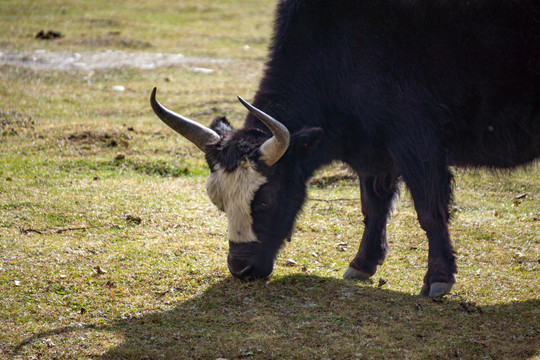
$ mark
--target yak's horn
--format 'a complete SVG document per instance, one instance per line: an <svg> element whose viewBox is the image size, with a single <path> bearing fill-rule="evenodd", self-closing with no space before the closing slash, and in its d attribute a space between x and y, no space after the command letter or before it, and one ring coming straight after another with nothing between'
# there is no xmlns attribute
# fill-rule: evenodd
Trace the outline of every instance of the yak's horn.
<svg viewBox="0 0 540 360"><path fill-rule="evenodd" d="M290 135L288 129L278 121L269 115L251 105L239 96L238 98L243 105L267 127L272 132L273 136L262 144L260 148L260 151L262 155L261 159L269 166L271 166L277 162L281 158L288 148L290 140Z"/></svg>
<svg viewBox="0 0 540 360"><path fill-rule="evenodd" d="M150 102L153 110L158 117L165 123L174 130L196 145L200 149L204 152L206 152L206 144L210 142L218 140L220 137L215 131L170 110L161 105L156 99L156 88L154 88L150 98Z"/></svg>

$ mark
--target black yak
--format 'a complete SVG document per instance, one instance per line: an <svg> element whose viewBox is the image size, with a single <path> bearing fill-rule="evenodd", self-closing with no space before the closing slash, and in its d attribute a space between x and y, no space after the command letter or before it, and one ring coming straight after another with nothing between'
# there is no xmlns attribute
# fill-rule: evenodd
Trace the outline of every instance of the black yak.
<svg viewBox="0 0 540 360"><path fill-rule="evenodd" d="M387 250L386 221L399 182L404 181L412 196L419 221L429 240L428 267L421 293L431 297L442 296L451 290L457 268L448 230L449 206L452 196L452 176L449 166L511 168L532 162L540 156L540 0L281 0L277 7L274 33L268 63L252 105L243 102L249 111L242 129L233 129L224 117L216 118L208 128L168 110L159 104L152 93L151 104L158 117L205 152L211 174L207 183L208 195L218 208L227 213L229 243L228 267L234 276L244 279L262 278L270 275L277 252L291 234L295 218L306 198L306 183L317 168L335 161L347 163L359 175L365 228L358 252L344 274L345 278L368 279L384 261Z"/></svg>

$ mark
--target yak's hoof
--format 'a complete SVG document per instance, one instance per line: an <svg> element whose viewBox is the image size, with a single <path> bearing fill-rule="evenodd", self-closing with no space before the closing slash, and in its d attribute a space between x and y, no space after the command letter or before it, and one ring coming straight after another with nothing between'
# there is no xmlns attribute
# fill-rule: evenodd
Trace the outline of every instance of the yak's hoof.
<svg viewBox="0 0 540 360"><path fill-rule="evenodd" d="M441 297L449 293L454 283L435 282L430 285L424 284L420 292L420 296L427 296L431 298L436 298Z"/></svg>
<svg viewBox="0 0 540 360"><path fill-rule="evenodd" d="M355 279L365 281L370 279L371 275L367 273L353 268L349 266L343 276L344 279Z"/></svg>

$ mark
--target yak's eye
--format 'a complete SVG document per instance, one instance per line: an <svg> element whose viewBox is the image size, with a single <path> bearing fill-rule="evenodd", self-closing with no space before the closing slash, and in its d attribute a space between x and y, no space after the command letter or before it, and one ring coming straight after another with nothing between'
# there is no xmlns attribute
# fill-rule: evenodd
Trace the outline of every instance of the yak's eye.
<svg viewBox="0 0 540 360"><path fill-rule="evenodd" d="M256 203L256 208L261 209L269 209L273 204L273 203L272 199L266 198L264 199L262 199Z"/></svg>

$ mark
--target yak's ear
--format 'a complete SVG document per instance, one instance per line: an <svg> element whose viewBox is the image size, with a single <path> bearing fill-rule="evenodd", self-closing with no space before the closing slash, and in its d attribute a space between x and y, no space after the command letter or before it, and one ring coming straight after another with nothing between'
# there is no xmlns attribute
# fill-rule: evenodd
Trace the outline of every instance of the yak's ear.
<svg viewBox="0 0 540 360"><path fill-rule="evenodd" d="M322 129L318 127L312 128L305 128L292 135L290 148L291 148L293 156L298 159L302 159L306 157L311 149L319 142L321 138L323 133Z"/></svg>
<svg viewBox="0 0 540 360"><path fill-rule="evenodd" d="M226 117L220 116L221 117L217 117L212 121L210 125L210 129L214 130L219 135L222 137L226 134L232 131L233 129Z"/></svg>

